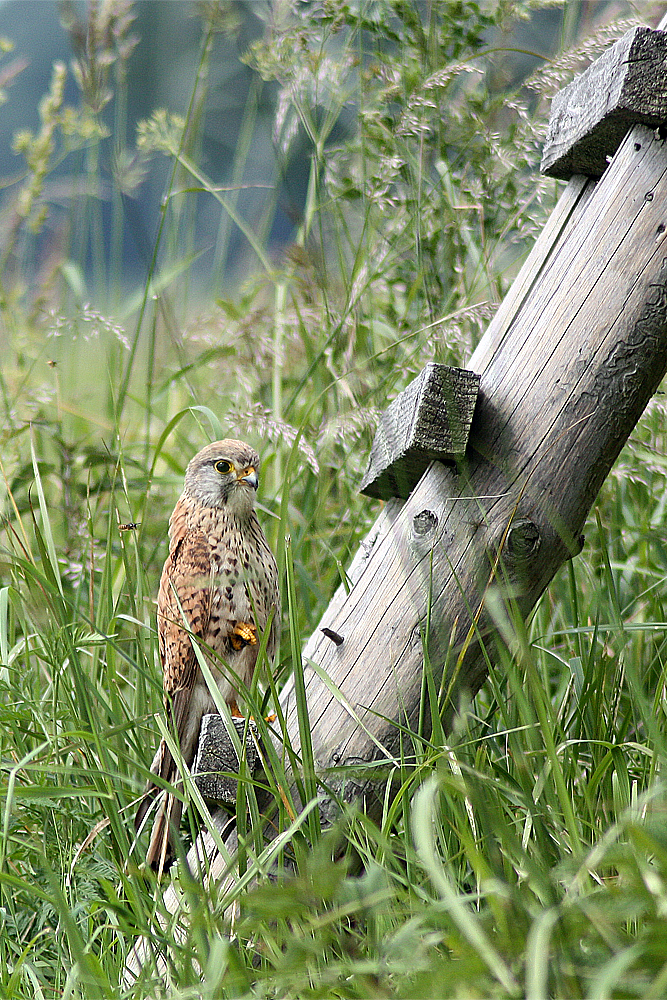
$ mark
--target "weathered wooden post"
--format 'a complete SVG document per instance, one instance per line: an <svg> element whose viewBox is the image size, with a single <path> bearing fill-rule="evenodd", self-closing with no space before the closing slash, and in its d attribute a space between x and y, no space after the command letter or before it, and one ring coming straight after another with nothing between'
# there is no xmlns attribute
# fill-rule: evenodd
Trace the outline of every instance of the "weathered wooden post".
<svg viewBox="0 0 667 1000"><path fill-rule="evenodd" d="M432 460L407 499L390 499L350 567L351 593L338 591L304 649L312 750L321 776L345 799L360 798L373 813L373 762L393 760L398 748L398 723L415 725L420 703L424 641L434 670L455 665L450 704L455 712L461 691L477 692L487 674L479 640L495 630L485 602L489 586L496 586L499 555L519 608L527 614L563 562L581 550L581 529L601 484L667 368L667 144L659 128L667 119L667 32L640 28L629 33L556 98L542 165L545 172L570 179L542 234L467 366L481 381L465 461L453 465ZM293 686L287 685L281 697L290 742L299 747L299 726ZM209 877L218 879L225 870L225 860L212 852ZM212 843L205 837L191 852L191 866ZM400 484L402 473L395 467L384 481ZM129 968L138 968L143 952L139 947ZM431 612L429 636L424 635L427 610Z"/></svg>
<svg viewBox="0 0 667 1000"><path fill-rule="evenodd" d="M579 550L581 529L599 488L667 367L667 145L655 126L667 120L667 32L633 29L558 97L544 157L545 168L563 176L566 161L572 177L547 225L467 367L482 378L465 464L457 468L434 461L407 500L390 500L350 570L355 583L350 595L337 594L305 649L304 658L319 665L308 674L307 689L313 748L321 772L336 786L336 769L356 763L355 792L362 783L358 764L396 753L399 734L393 720L415 724L421 695L424 624L430 599L429 659L433 667L455 662L471 630L471 610L477 617L476 635L488 634L495 628L482 603L498 552L513 583L515 600L527 614L562 563ZM475 636L462 657L454 687L453 710L460 690L476 692L486 676L485 662ZM630 91L634 104L622 110L625 129L635 116L652 124L635 126L622 138L594 84L601 80L612 93ZM298 744L296 709L290 688L283 692L290 738ZM600 181L580 175L598 144L596 165ZM339 700L319 675L326 672L346 700ZM320 632L323 626L345 638L338 646ZM610 87L617 74L626 81L632 72L632 86ZM581 109L598 108L597 127ZM572 122L585 125L584 141Z"/></svg>

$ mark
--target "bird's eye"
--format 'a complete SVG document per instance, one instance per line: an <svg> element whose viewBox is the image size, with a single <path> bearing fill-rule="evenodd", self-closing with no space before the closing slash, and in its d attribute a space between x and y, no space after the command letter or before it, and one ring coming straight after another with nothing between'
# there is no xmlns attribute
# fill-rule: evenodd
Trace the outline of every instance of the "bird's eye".
<svg viewBox="0 0 667 1000"><path fill-rule="evenodd" d="M217 472L223 475L227 474L233 470L233 466L229 461L225 460L218 460L215 464L215 468Z"/></svg>

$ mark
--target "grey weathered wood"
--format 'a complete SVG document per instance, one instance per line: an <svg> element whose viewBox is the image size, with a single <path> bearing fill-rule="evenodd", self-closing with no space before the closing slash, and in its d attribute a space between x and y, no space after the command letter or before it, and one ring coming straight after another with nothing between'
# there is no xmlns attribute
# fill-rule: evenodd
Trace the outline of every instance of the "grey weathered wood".
<svg viewBox="0 0 667 1000"><path fill-rule="evenodd" d="M656 129L667 122L667 32L637 26L629 31L570 84L554 96L541 166L542 173L567 180L577 173L599 178L631 126L639 123Z"/></svg>
<svg viewBox="0 0 667 1000"><path fill-rule="evenodd" d="M461 693L478 691L487 673L478 638L496 633L487 605L490 593L496 601L508 580L518 606L527 614L562 563L581 548L581 531L589 509L616 456L667 369L667 147L649 128L633 128L600 182L572 182L556 209L550 247L538 243L468 365L481 375L480 395L472 425L466 469L433 462L407 501L393 500L385 507L351 569L352 591L338 591L305 649L306 683L312 745L321 777L345 799L361 796L367 810L374 812L374 776L397 763L400 723L416 725L421 691L424 640L436 673L461 655L449 710L451 719ZM288 682L281 697L290 743L298 749L300 737L293 685ZM345 638L339 646L321 633L324 627ZM503 572L494 576L492 567L501 549ZM423 634L430 599L430 636ZM468 645L472 611L478 623ZM214 878L223 861L213 858L211 873Z"/></svg>
<svg viewBox="0 0 667 1000"><path fill-rule="evenodd" d="M480 394L470 436L466 470L434 462L406 502L394 501L383 513L358 580L346 599L339 594L306 647L304 657L319 669L306 671L311 738L321 774L347 797L346 782L369 789L374 768L395 763L399 740L398 721L416 724L422 681L424 626L431 597L429 659L436 672L462 652L471 627L470 611L479 612L478 635L494 634L494 623L486 608L490 586L495 595L503 591L500 575L493 580L491 567L501 546L504 570L520 608L527 614L561 564L580 548L582 527L593 500L623 444L667 369L667 147L649 128L633 128L602 179L592 187L577 182L577 195L563 194L570 216L556 227L549 253L542 247L528 259L505 306L492 323L467 366L481 375ZM455 712L461 691L476 692L487 672L476 635L461 658L449 712ZM298 745L299 733L294 693L288 684L282 695L290 740ZM318 632L324 626L345 637L339 648ZM320 677L323 671L341 692L340 699Z"/></svg>
<svg viewBox="0 0 667 1000"><path fill-rule="evenodd" d="M204 798L211 801L232 804L236 803L238 782L236 776L240 769L239 757L223 719L219 714L206 714L202 720L197 752L192 770L193 778ZM242 718L232 718L244 756L248 772L251 776L260 765L260 738L254 721Z"/></svg>
<svg viewBox="0 0 667 1000"><path fill-rule="evenodd" d="M432 460L450 461L462 457L465 452L479 385L479 377L476 373L431 362L396 398L382 414L371 450L368 467L360 485L360 493L385 500L395 497L407 498Z"/></svg>
<svg viewBox="0 0 667 1000"><path fill-rule="evenodd" d="M631 130L599 182L575 177L566 188L550 220L467 366L481 376L480 394L471 430L466 464L455 468L433 461L407 501L393 499L386 504L349 568L350 594L340 587L304 649L310 734L319 775L345 800L356 798L373 814L379 810L374 779L397 763L398 724L416 725L421 690L424 641L436 674L455 665L448 716L456 711L461 693L478 691L487 672L479 641L497 641L490 604L498 606L508 585L521 610L528 613L562 562L579 550L585 516L617 455L667 368L667 146L649 129L640 125ZM218 899L233 877L226 858L216 851L210 834L203 834L187 856L193 872L201 863L213 880L222 880ZM288 681L280 697L286 717L286 738L298 750L300 739L294 684ZM128 964L129 976L142 965L148 945L142 940ZM163 905L173 912L178 906L178 892L169 887ZM326 627L345 639L339 646L320 631ZM220 829L227 817L215 812L214 821ZM503 572L493 572L500 552ZM424 635L430 602L430 633Z"/></svg>

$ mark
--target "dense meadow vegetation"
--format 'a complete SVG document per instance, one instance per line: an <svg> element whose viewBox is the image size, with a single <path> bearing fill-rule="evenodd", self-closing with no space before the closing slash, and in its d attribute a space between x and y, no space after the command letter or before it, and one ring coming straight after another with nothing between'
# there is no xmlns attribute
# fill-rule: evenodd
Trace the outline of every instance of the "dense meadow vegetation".
<svg viewBox="0 0 667 1000"><path fill-rule="evenodd" d="M144 842L135 843L133 813L160 734L162 700L153 611L169 516L189 457L210 440L234 435L254 442L263 456L260 514L288 585L279 662L247 699L259 719L292 669L299 641L313 630L380 505L357 494L379 411L430 360L464 365L556 200L560 186L537 173L550 96L631 24L656 21L660 8L617 2L546 4L507 0L331 0L193 4L201 29L200 52L184 109L159 108L139 122L128 118L128 71L144 45L127 2L61 6L72 62L55 65L36 128L13 135L17 172L3 179L0 258L2 520L0 524L0 996L225 998L662 997L667 991L666 661L667 471L664 397L656 395L596 502L582 554L557 577L525 627L517 622L511 648L489 645L489 682L459 716L454 732L419 741L419 764L394 785L379 823L348 807L332 831L282 813L281 856L292 862L284 879L269 875L274 855L262 845L253 786L242 783L243 883L232 890L177 878L181 932L164 913L163 888L143 867ZM206 140L215 62L231 40L252 79L228 176L214 180ZM123 268L124 226L150 165L162 163L164 186L157 216L149 220L145 271L129 278ZM167 972L148 962L138 982L123 976L127 956L140 935L170 947ZM271 112L271 182L258 184L251 143L265 107ZM21 56L8 39L0 63L1 96L10 103ZM283 182L297 167L305 181L286 213ZM538 53L526 49L529 28L545 40ZM288 239L275 229L280 211L292 220ZM249 17L254 31L239 42Z"/></svg>

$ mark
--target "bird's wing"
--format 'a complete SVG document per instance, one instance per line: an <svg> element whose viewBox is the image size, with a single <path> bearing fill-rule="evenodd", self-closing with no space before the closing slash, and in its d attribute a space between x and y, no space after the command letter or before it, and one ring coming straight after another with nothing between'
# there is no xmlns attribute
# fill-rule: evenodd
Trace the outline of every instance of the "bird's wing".
<svg viewBox="0 0 667 1000"><path fill-rule="evenodd" d="M252 576L248 589L251 602L256 612L260 628L264 629L273 610L273 616L267 648L269 659L273 660L277 643L281 610L280 605L280 592L276 562L258 520L254 517L250 525L251 544L260 571Z"/></svg>
<svg viewBox="0 0 667 1000"><path fill-rule="evenodd" d="M172 547L161 577L157 607L159 646L163 669L163 678L166 701L177 734L180 740L190 698L198 672L198 662L192 643L191 634L204 640L210 620L213 584L210 546L206 536L201 530L191 529L183 532L180 538L172 541ZM189 625L189 631L185 627L185 620Z"/></svg>

